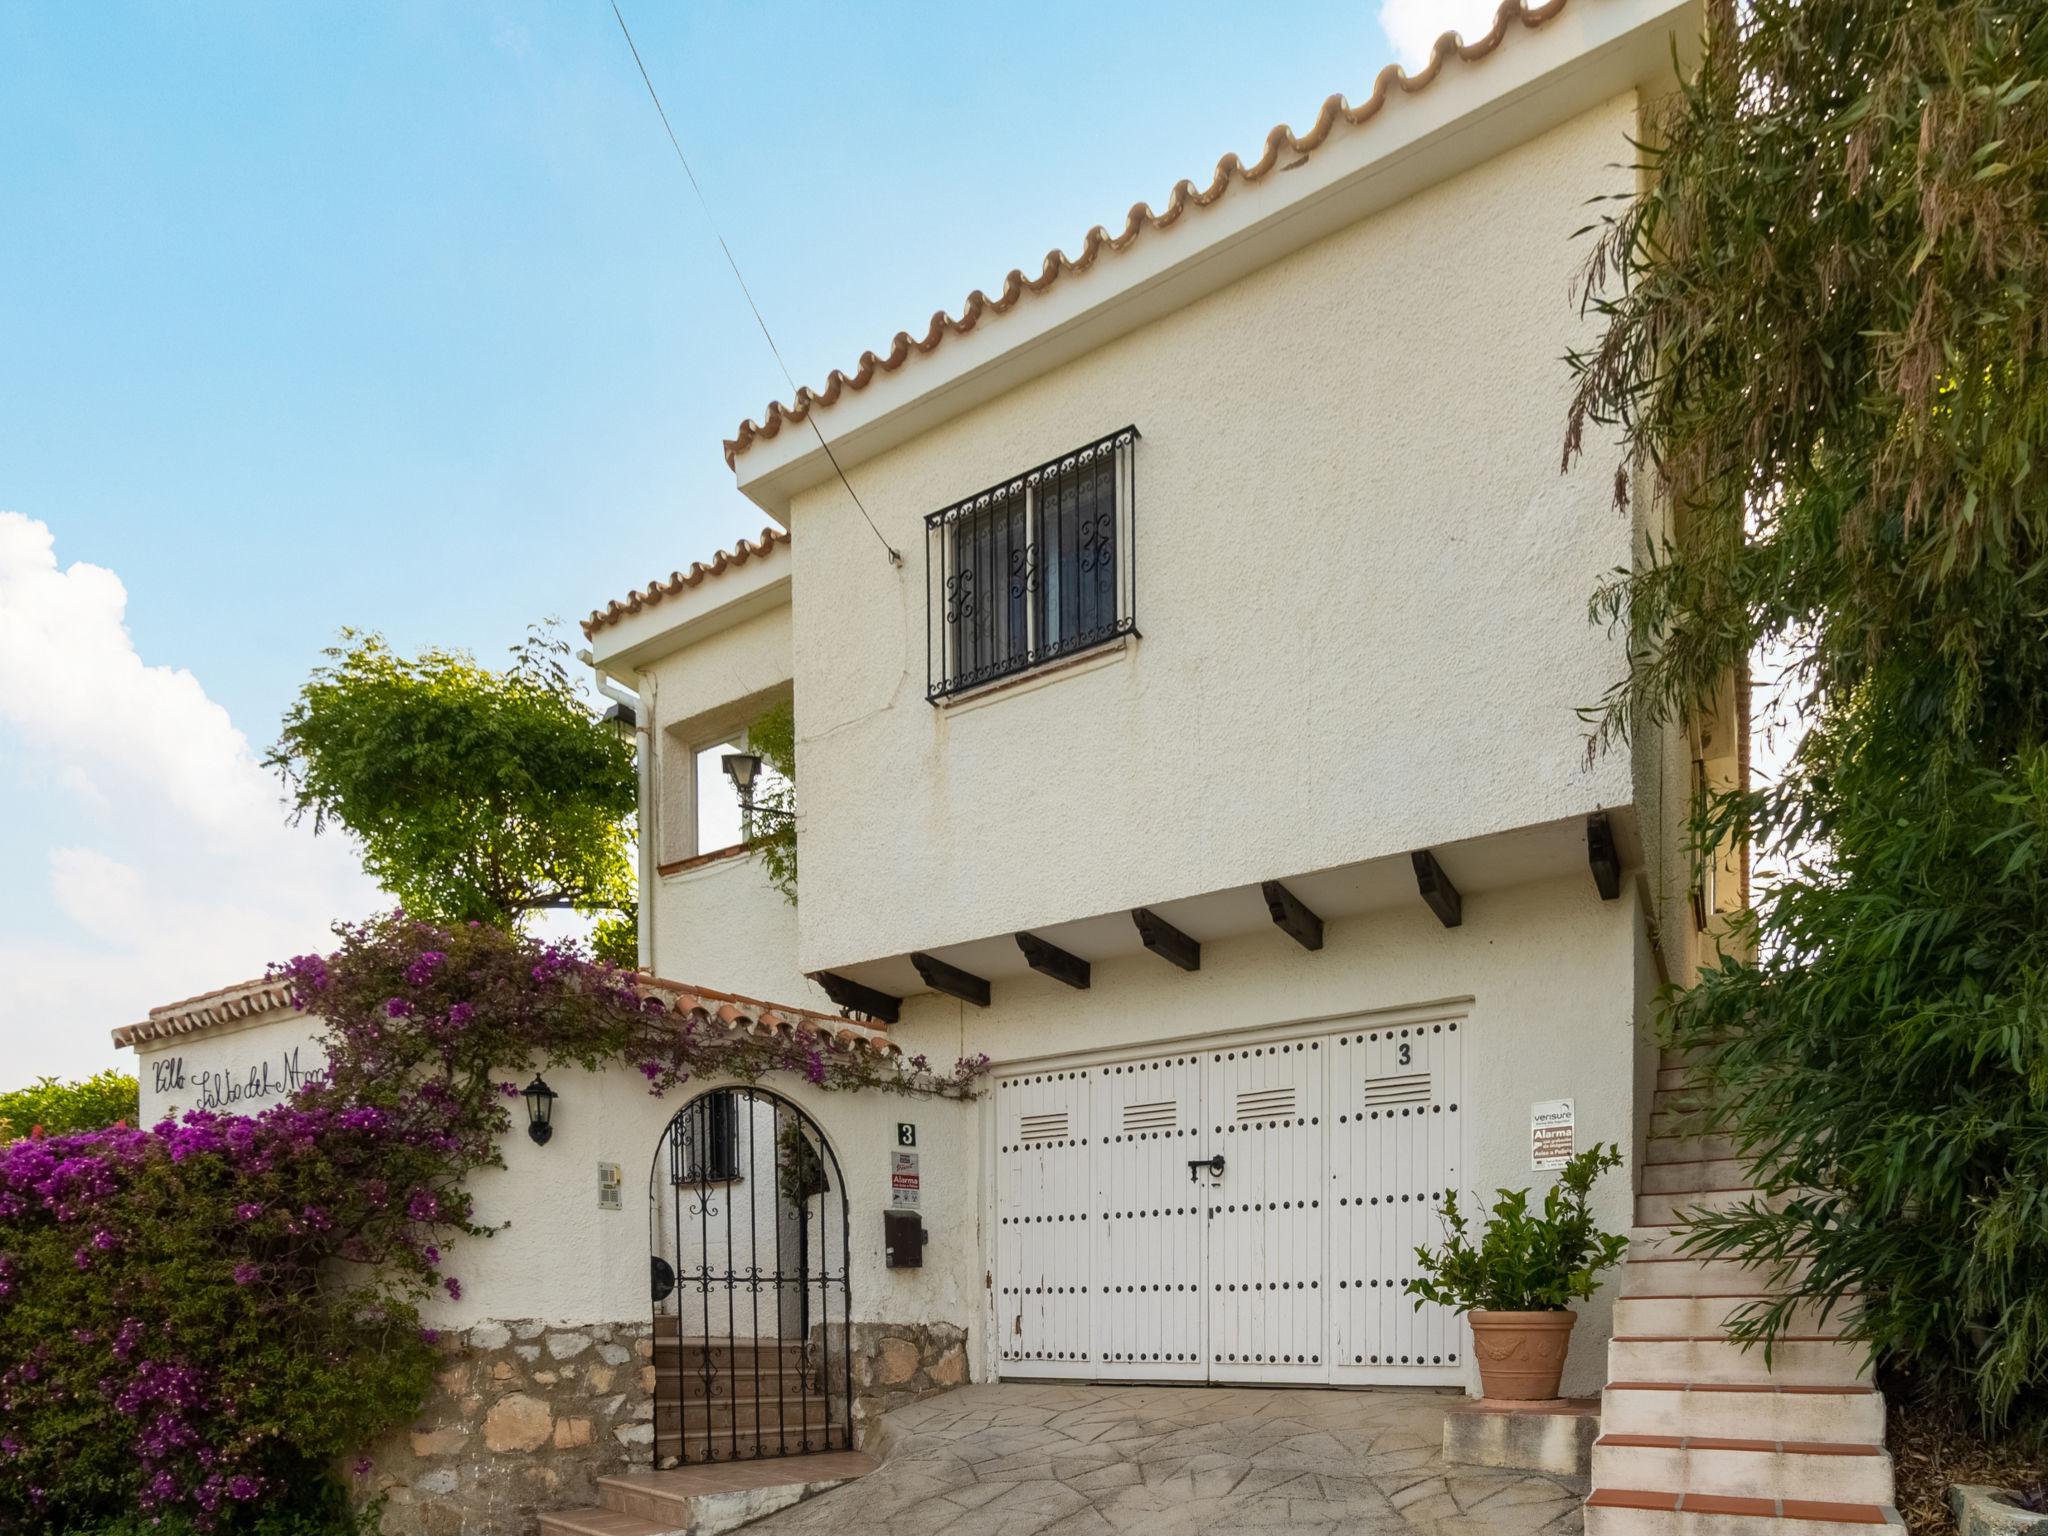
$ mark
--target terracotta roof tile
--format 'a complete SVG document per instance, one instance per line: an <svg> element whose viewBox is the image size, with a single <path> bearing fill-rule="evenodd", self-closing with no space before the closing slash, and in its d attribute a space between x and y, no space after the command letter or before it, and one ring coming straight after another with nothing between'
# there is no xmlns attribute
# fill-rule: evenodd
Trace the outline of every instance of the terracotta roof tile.
<svg viewBox="0 0 2048 1536"><path fill-rule="evenodd" d="M675 571L665 580L656 580L643 589L629 593L625 599L611 601L604 610L594 610L580 626L587 639L600 629L695 587L707 579L721 575L754 559L768 557L777 547L789 544L790 536L786 531L768 526L756 540L741 539L731 551L719 550L709 564L694 561L688 571Z"/></svg>
<svg viewBox="0 0 2048 1536"><path fill-rule="evenodd" d="M117 1047L128 1047L149 1041L208 1029L265 1012L292 1008L288 984L281 979L264 977L245 981L152 1009L145 1020L112 1030L112 1040Z"/></svg>
<svg viewBox="0 0 2048 1536"><path fill-rule="evenodd" d="M898 371L911 356L931 353L949 335L970 333L985 315L1005 313L1027 296L1044 292L1066 273L1088 271L1103 253L1122 253L1147 230L1171 228L1192 208L1206 208L1221 198L1234 182L1258 182L1283 163L1291 167L1323 145L1340 121L1355 128L1374 118L1395 93L1412 94L1431 86L1449 60L1475 61L1495 51L1514 25L1535 29L1556 16L1568 0L1503 0L1489 31L1469 43L1450 31L1436 39L1428 64L1413 76L1391 63L1377 75L1370 96L1354 108L1341 93L1326 99L1308 133L1297 135L1284 123L1269 131L1261 158L1246 166L1235 153L1222 156L1206 189L1184 179L1177 184L1161 212L1140 201L1128 210L1122 232L1112 237L1100 224L1087 232L1078 258L1056 248L1048 251L1035 278L1013 268L994 298L977 289L968 295L957 318L942 310L934 313L922 339L898 331L886 355L864 352L853 375L834 368L822 390L799 387L793 407L771 401L761 422L746 419L723 447L729 467L755 440L776 437L784 425L804 422L813 407L831 407L847 390L864 390L878 375Z"/></svg>

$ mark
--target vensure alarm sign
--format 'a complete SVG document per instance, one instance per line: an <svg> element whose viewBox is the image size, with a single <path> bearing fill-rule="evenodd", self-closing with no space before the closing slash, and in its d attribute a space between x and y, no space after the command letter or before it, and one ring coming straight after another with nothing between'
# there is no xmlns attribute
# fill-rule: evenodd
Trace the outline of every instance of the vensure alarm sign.
<svg viewBox="0 0 2048 1536"><path fill-rule="evenodd" d="M898 1150L892 1154L890 1205L896 1208L914 1208L920 1206L921 1186L918 1152Z"/></svg>
<svg viewBox="0 0 2048 1536"><path fill-rule="evenodd" d="M1563 1167L1575 1153L1575 1107L1572 1099L1532 1103L1531 1122L1531 1170L1552 1170Z"/></svg>

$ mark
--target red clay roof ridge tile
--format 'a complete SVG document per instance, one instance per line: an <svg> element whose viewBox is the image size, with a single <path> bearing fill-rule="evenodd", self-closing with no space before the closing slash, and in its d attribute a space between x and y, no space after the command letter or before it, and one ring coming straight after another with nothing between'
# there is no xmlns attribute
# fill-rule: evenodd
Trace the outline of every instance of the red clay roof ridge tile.
<svg viewBox="0 0 2048 1536"><path fill-rule="evenodd" d="M1354 108L1340 92L1325 99L1309 132L1298 135L1284 123L1269 131L1261 158L1247 166L1234 152L1222 156L1206 189L1184 179L1174 187L1163 211L1155 212L1142 200L1129 209L1122 232L1112 237L1100 224L1087 231L1079 257L1070 257L1057 247L1046 253L1036 278L1014 268L1006 277L999 295L991 297L978 288L968 295L957 318L942 310L934 312L922 339L899 330L886 356L864 351L853 375L833 368L822 390L799 386L793 407L772 400L759 423L749 417L723 446L729 468L756 440L776 437L784 425L802 423L814 407L832 407L847 390L862 391L879 375L898 371L912 356L931 353L947 336L971 332L985 315L1006 313L1026 296L1044 292L1066 273L1087 271L1105 251L1121 254L1148 229L1167 229L1179 221L1190 208L1206 208L1222 197L1234 181L1258 182L1284 162L1290 167L1322 146L1340 121L1355 128L1375 117L1396 92L1414 95L1432 84L1452 57L1471 63L1493 52L1516 24L1534 30L1562 12L1568 0L1550 0L1533 5L1524 0L1503 0L1487 33L1468 43L1449 30L1436 39L1427 65L1412 76L1396 63L1382 68L1367 99Z"/></svg>
<svg viewBox="0 0 2048 1536"><path fill-rule="evenodd" d="M668 578L652 581L647 587L629 593L625 599L611 601L605 609L592 611L580 626L586 638L593 636L596 631L695 587L707 579L721 575L754 559L769 556L777 546L789 544L789 532L766 526L756 540L740 539L732 550L718 550L709 563L693 562L688 571L674 571Z"/></svg>

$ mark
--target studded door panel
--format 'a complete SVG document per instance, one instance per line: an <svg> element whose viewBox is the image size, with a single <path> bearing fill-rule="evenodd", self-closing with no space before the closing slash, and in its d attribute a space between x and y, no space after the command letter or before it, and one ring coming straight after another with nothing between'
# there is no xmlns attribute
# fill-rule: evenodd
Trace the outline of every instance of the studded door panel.
<svg viewBox="0 0 2048 1536"><path fill-rule="evenodd" d="M998 1138L996 1323L1001 1371L1005 1377L1087 1377L1097 1373L1090 1340L1092 1208L1095 1204L1091 1173L1090 1076L1091 1068L1000 1079L997 1089Z"/></svg>
<svg viewBox="0 0 2048 1536"><path fill-rule="evenodd" d="M1204 1051L1203 1101L1210 1148L1225 1157L1225 1171L1209 1190L1207 1267L1210 1379L1226 1381L1327 1381L1330 1349L1324 1291L1326 1216L1325 1040L1310 1039Z"/></svg>
<svg viewBox="0 0 2048 1536"><path fill-rule="evenodd" d="M1334 1382L1455 1383L1461 1379L1462 1324L1448 1309L1426 1304L1418 1312L1401 1285L1416 1274L1415 1249L1442 1243L1441 1196L1459 1185L1462 1074L1460 1022L1444 1021L1345 1031L1329 1041L1330 1269L1327 1283L1333 1324Z"/></svg>
<svg viewBox="0 0 2048 1536"><path fill-rule="evenodd" d="M1207 1172L1192 1180L1189 1163L1203 1154L1201 1057L1191 1053L1092 1069L1092 1148L1096 1202L1090 1227L1094 1253L1093 1341L1098 1379L1203 1380L1207 1367L1203 1346L1202 1271Z"/></svg>

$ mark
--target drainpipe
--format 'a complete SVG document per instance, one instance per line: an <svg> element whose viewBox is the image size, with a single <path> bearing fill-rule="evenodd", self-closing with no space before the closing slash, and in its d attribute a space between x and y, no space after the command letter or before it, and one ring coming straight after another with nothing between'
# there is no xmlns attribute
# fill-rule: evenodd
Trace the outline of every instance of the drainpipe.
<svg viewBox="0 0 2048 1536"><path fill-rule="evenodd" d="M577 659L591 668L597 689L623 712L623 718L632 719L636 736L636 900L636 957L639 970L653 975L651 904L654 890L653 833L650 816L653 745L650 711L636 695L618 686L599 666L592 652L588 648L576 652Z"/></svg>

